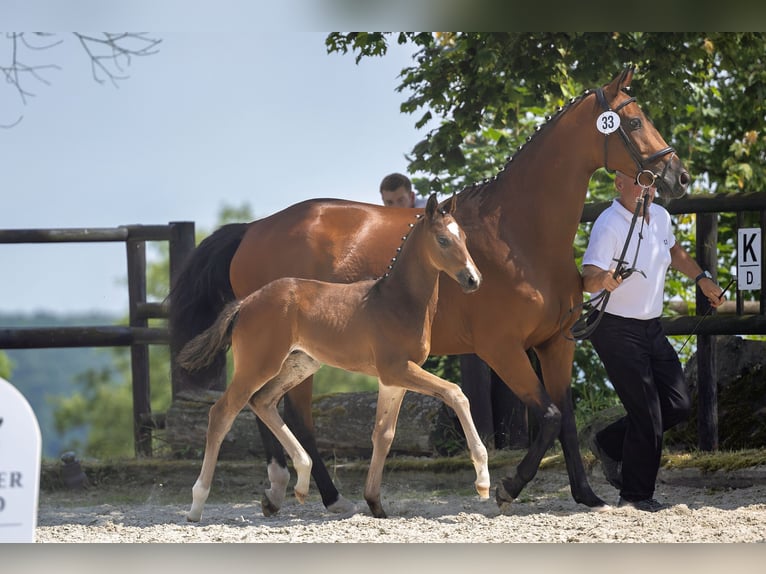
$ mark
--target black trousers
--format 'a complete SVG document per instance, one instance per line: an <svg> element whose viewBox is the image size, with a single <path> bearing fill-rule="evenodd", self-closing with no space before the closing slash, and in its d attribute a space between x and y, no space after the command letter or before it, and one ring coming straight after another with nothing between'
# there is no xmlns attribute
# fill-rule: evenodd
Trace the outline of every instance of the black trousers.
<svg viewBox="0 0 766 574"><path fill-rule="evenodd" d="M642 320L625 318L605 313L598 327L591 336L591 341L605 367L608 376L628 414L597 433L597 440L608 455L622 463L622 497L630 502L652 497L661 460L663 431L687 419L692 408L679 357L663 333L659 319Z"/></svg>

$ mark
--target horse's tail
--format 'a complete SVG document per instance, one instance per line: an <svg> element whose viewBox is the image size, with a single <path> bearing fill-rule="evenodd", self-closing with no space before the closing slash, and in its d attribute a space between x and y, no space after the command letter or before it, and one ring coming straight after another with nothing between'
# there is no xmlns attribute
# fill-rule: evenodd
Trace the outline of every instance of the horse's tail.
<svg viewBox="0 0 766 574"><path fill-rule="evenodd" d="M176 355L193 338L214 324L227 303L235 299L229 280L229 269L231 261L249 224L235 223L222 226L199 244L189 257L173 284L168 297L170 342L171 351ZM226 354L222 349L210 362L208 366L193 373L184 370L180 364L183 385L205 388L225 388L225 376Z"/></svg>
<svg viewBox="0 0 766 574"><path fill-rule="evenodd" d="M192 339L182 348L177 357L178 365L190 372L198 371L209 366L221 352L226 350L231 344L231 330L240 310L241 301L234 301L227 304L214 323L207 329Z"/></svg>

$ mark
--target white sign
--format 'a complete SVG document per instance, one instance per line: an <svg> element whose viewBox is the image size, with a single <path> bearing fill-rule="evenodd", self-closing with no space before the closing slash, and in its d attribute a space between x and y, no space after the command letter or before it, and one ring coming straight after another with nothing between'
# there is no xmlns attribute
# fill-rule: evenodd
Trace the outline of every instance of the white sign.
<svg viewBox="0 0 766 574"><path fill-rule="evenodd" d="M737 259L738 263L737 268L737 281L739 290L757 290L761 288L761 271L762 255L761 248L762 244L760 228L744 228L738 230Z"/></svg>
<svg viewBox="0 0 766 574"><path fill-rule="evenodd" d="M615 112L610 110L602 113L598 116L596 125L598 130L602 133L607 135L612 133L618 129L620 125L620 116Z"/></svg>
<svg viewBox="0 0 766 574"><path fill-rule="evenodd" d="M37 418L24 396L9 382L0 377L0 542L34 542L37 519L41 458L41 435Z"/></svg>

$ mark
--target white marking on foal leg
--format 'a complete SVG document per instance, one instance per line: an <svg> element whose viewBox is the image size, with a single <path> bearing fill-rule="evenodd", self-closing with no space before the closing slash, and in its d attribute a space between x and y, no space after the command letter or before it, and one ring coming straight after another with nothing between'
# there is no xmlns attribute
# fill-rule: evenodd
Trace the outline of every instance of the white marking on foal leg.
<svg viewBox="0 0 766 574"><path fill-rule="evenodd" d="M192 488L193 500L191 508L187 516L187 520L191 522L200 522L202 511L205 503L209 495L210 489L203 487L199 479L198 479Z"/></svg>
<svg viewBox="0 0 766 574"><path fill-rule="evenodd" d="M265 490L265 494L274 507L278 510L282 505L285 499L287 486L290 476L288 468L280 466L276 461L272 460L269 464L267 468L268 477L270 482L270 488Z"/></svg>

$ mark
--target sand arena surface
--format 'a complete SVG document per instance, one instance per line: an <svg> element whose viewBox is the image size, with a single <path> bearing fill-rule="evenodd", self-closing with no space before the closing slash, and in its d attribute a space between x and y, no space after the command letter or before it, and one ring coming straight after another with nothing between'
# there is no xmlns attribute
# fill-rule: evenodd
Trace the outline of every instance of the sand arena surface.
<svg viewBox="0 0 766 574"><path fill-rule="evenodd" d="M159 484L146 488L143 501L118 502L116 493L110 493L108 502L99 502L100 492L41 494L36 542L232 542L551 542L588 543L607 542L766 542L766 467L707 477L695 469L661 471L655 498L672 505L669 509L653 514L622 507L596 513L572 501L565 469L540 470L515 503L501 511L493 499L481 501L472 490L473 474L469 471L433 474L393 471L384 473L383 500L389 519L373 519L362 497L363 475L358 473L337 481L342 493L357 504L358 513L339 517L326 511L313 484L307 504L300 505L290 496L278 515L266 519L261 512L260 495L263 485L254 483L250 496L232 500L216 499L216 483L200 523L188 523L185 517L191 502L191 482L185 490ZM595 467L589 476L593 489L608 502L616 504L618 494L604 479ZM504 475L501 470L491 471L493 483ZM219 490L223 488L225 477L220 477Z"/></svg>

